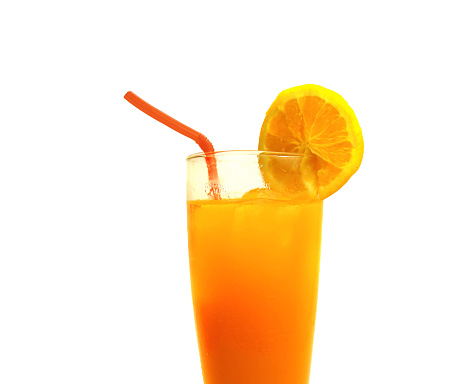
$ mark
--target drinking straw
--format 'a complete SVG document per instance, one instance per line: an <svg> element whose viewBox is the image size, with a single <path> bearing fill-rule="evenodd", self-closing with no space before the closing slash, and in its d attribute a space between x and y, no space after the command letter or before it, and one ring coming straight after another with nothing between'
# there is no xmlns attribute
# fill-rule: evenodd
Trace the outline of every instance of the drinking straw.
<svg viewBox="0 0 449 384"><path fill-rule="evenodd" d="M200 146L201 150L205 153L205 157L208 171L209 183L211 187L210 195L215 199L219 199L218 178L215 155L214 157L214 148L212 144L205 135L193 129L171 117L148 103L132 92L130 91L125 94L124 98L134 106L149 116L181 134L195 141Z"/></svg>

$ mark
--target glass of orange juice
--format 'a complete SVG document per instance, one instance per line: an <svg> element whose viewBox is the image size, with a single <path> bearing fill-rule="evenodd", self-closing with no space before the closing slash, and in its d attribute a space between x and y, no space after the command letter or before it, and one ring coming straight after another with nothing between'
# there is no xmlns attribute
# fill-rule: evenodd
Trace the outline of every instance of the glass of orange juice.
<svg viewBox="0 0 449 384"><path fill-rule="evenodd" d="M315 197L306 176L308 158L299 154L251 151L225 151L212 154L218 170L218 184L212 186L208 176L207 155L200 153L187 157L187 192L189 257L191 284L196 330L204 384L307 384L309 380L317 303L319 272L323 202ZM217 188L219 197L210 191Z"/></svg>

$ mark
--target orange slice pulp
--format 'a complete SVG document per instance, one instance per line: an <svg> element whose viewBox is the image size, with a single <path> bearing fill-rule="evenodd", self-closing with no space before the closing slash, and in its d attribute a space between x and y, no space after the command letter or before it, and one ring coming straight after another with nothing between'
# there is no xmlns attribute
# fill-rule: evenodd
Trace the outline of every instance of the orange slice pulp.
<svg viewBox="0 0 449 384"><path fill-rule="evenodd" d="M263 171L264 178L273 185L277 183L288 183L298 189L307 189L309 193L313 192L318 198L325 199L341 188L358 169L362 160L364 147L361 129L353 110L339 94L320 86L309 84L288 89L280 93L267 112L261 130L259 141L259 151L291 152L305 155L301 165L288 172L283 168L267 165ZM297 180L285 180L292 177Z"/></svg>

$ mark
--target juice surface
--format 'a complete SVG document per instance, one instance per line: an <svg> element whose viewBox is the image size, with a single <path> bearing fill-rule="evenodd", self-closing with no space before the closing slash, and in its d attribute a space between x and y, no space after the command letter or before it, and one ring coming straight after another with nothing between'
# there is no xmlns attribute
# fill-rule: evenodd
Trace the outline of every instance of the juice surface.
<svg viewBox="0 0 449 384"><path fill-rule="evenodd" d="M204 384L307 384L309 380L317 301L322 219L322 201L307 203L280 201L265 199L249 200L188 201L188 230L191 283L195 320Z"/></svg>

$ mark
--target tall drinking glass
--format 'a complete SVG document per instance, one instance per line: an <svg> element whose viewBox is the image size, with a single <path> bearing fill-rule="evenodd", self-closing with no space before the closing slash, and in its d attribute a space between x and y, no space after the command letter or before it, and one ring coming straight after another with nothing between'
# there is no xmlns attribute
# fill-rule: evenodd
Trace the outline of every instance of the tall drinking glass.
<svg viewBox="0 0 449 384"><path fill-rule="evenodd" d="M195 322L204 384L305 384L309 383L318 289L322 218L322 201L304 192L309 182L300 174L307 166L307 159L300 155L252 151L227 151L214 153L218 173L218 188L220 199L214 199L211 191L215 187L209 182L206 157L204 153L187 157L187 193L189 260Z"/></svg>

